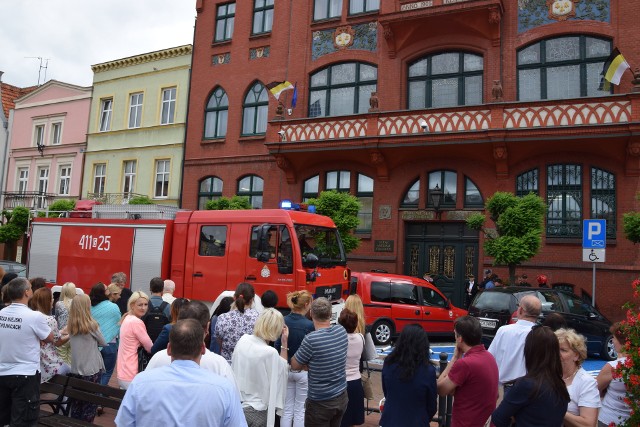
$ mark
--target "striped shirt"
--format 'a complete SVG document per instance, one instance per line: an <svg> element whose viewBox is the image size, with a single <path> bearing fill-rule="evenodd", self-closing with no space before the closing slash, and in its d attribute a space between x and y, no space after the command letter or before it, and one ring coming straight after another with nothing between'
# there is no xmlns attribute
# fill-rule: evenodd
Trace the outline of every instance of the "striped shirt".
<svg viewBox="0 0 640 427"><path fill-rule="evenodd" d="M315 401L322 401L331 399L340 395L347 387L346 373L345 369L348 344L347 331L340 325L333 325L330 327L317 330L306 335L294 357L300 364L308 365L308 398Z"/></svg>

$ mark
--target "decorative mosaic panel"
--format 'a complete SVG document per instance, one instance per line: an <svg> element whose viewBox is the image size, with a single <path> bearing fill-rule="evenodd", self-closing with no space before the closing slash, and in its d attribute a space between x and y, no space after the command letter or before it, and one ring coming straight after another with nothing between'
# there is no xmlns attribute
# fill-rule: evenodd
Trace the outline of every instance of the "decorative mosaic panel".
<svg viewBox="0 0 640 427"><path fill-rule="evenodd" d="M525 32L536 27L561 21L582 20L588 20L606 22L610 22L610 0L555 0L551 1L543 0L518 0L518 32Z"/></svg>
<svg viewBox="0 0 640 427"><path fill-rule="evenodd" d="M354 50L359 50L376 51L377 47L377 22L364 23L366 24L355 25L350 28L354 31L353 42L345 49ZM336 33L336 29L329 29L327 30L317 31L313 32L312 45L312 59L315 60L322 56L339 51L335 44Z"/></svg>
<svg viewBox="0 0 640 427"><path fill-rule="evenodd" d="M222 53L224 54L213 55L212 58L212 66L221 65L230 63L230 53Z"/></svg>
<svg viewBox="0 0 640 427"><path fill-rule="evenodd" d="M261 46L263 47L254 48L250 49L250 54L249 58L252 60L255 59L266 58L270 56L270 46Z"/></svg>

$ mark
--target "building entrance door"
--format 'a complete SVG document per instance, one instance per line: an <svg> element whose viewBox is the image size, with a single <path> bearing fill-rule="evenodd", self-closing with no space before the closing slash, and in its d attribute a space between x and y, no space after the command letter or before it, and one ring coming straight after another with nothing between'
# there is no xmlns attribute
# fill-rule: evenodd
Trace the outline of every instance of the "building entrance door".
<svg viewBox="0 0 640 427"><path fill-rule="evenodd" d="M405 245L404 274L421 278L426 273L431 273L435 284L452 302L455 306L464 308L464 288L469 273L477 276L479 239L478 232L470 229L463 222L427 222L423 223L411 222L406 225Z"/></svg>

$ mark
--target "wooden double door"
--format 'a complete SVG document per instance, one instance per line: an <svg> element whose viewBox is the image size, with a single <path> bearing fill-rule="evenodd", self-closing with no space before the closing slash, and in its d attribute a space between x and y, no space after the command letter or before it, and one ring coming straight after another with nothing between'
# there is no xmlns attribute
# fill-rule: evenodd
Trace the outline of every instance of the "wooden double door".
<svg viewBox="0 0 640 427"><path fill-rule="evenodd" d="M407 222L405 229L405 245L404 274L421 278L426 273L430 273L436 285L451 301L457 307L464 308L464 290L468 275L473 274L478 277L479 236L478 232L468 228L464 222Z"/></svg>

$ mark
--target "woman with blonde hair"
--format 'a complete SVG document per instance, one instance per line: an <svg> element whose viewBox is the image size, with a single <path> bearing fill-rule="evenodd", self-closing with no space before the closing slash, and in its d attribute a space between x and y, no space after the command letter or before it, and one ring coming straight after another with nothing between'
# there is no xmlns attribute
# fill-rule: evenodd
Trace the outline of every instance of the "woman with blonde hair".
<svg viewBox="0 0 640 427"><path fill-rule="evenodd" d="M587 357L587 350L585 338L572 329L562 328L554 331L559 341L563 378L570 396L570 401L564 419L564 427L596 427L598 411L601 406L596 380L582 368L582 364Z"/></svg>
<svg viewBox="0 0 640 427"><path fill-rule="evenodd" d="M65 328L67 324L69 313L69 309L71 302L76 297L76 287L74 283L70 282L66 282L62 287L59 299L55 306L54 313L58 326L61 330ZM67 343L57 348L59 356L68 364L71 364L71 352L69 344Z"/></svg>
<svg viewBox="0 0 640 427"><path fill-rule="evenodd" d="M312 294L306 290L290 292L287 296L287 303L291 310L290 314L284 317L284 321L288 329L288 338L287 343L283 346L288 347L287 352L288 356L286 361L290 363L291 357L298 349L302 341L306 335L314 330L313 322L306 317L312 301ZM303 427L305 410L304 406L307 395L308 387L308 372L304 370L296 371L291 369L288 374L287 389L284 409L282 418L280 423L281 427ZM282 344L279 339L274 346L280 353L282 348Z"/></svg>
<svg viewBox="0 0 640 427"><path fill-rule="evenodd" d="M103 347L107 344L100 330L99 323L91 316L91 301L88 295L83 294L75 297L70 305L67 329L69 334L72 354L71 376L95 383L99 383L105 368L99 347ZM71 417L92 423L95 417L98 405L82 401L74 401L70 399L71 411Z"/></svg>
<svg viewBox="0 0 640 427"><path fill-rule="evenodd" d="M116 303L117 303L120 298L121 294L121 288L116 284L112 283L107 286L107 289L106 294L111 302Z"/></svg>
<svg viewBox="0 0 640 427"><path fill-rule="evenodd" d="M364 335L366 332L366 322L363 304L361 299L359 295L355 294L351 294L346 299L344 308L349 310L357 315L358 319L357 326L355 332Z"/></svg>
<svg viewBox="0 0 640 427"><path fill-rule="evenodd" d="M116 368L118 381L120 388L127 389L132 380L138 373L138 349L141 345L146 352L150 352L152 346L152 342L148 334L144 323L141 318L146 314L149 303L149 298L144 292L136 291L131 296L128 301L128 312L122 317L120 332L120 339L117 358Z"/></svg>
<svg viewBox="0 0 640 427"><path fill-rule="evenodd" d="M40 350L40 361L41 383L44 383L57 374L66 375L70 372L70 367L59 356L56 348L68 342L70 336L61 334L54 316L51 315L51 311L53 302L53 296L51 290L47 287L38 289L34 292L29 304L34 311L38 311L45 315L47 322L53 333L54 341L49 343L41 343Z"/></svg>
<svg viewBox="0 0 640 427"><path fill-rule="evenodd" d="M283 409L285 400L287 379L287 373L288 331L281 313L273 308L267 308L259 316L255 324L252 335L245 334L240 338L235 346L232 357L232 367L241 396L241 400L248 427L273 427L275 423L275 413L277 409ZM279 352L268 344L280 338L282 345Z"/></svg>

